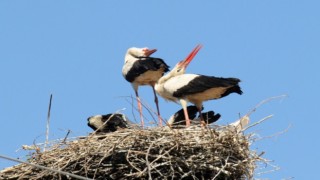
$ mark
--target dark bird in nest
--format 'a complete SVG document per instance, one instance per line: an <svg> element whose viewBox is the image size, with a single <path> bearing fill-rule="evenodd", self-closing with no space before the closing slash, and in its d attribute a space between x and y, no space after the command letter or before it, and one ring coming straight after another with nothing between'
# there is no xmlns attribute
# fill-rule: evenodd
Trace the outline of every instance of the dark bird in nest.
<svg viewBox="0 0 320 180"><path fill-rule="evenodd" d="M98 133L107 133L114 132L120 129L140 129L139 125L130 121L124 114L118 113L112 113L110 114L102 115L98 115L92 116L87 119L88 123L87 122L88 126ZM210 124L215 122L220 118L220 114L215 114L214 111L210 111L202 113L197 118L198 108L192 105L187 107L188 114L189 116L195 124L200 123L201 116L204 117L206 124ZM184 111L185 110L181 109L180 110L170 117L167 123L169 127L175 128L179 128L179 126L184 126L184 127L186 119L184 115Z"/></svg>
<svg viewBox="0 0 320 180"><path fill-rule="evenodd" d="M105 133L114 132L118 130L119 129L131 128L134 127L134 123L133 123L123 114L118 113L114 113L112 114L102 115L98 115L92 116L87 119L88 121L88 126L92 128L95 132L97 129L97 132L102 133L100 132Z"/></svg>
<svg viewBox="0 0 320 180"><path fill-rule="evenodd" d="M213 111L204 112L198 115L197 119L195 115L199 112L197 107L193 105L191 105L187 107L188 117L193 120L190 121L192 121L196 124L197 123L199 124L201 119L201 115L203 117L206 124L211 124L217 121L221 116L219 113L217 114ZM174 128L178 127L179 126L184 126L186 122L186 120L183 109L180 109L180 110L170 117L167 123L168 123L168 125ZM202 109L203 111L203 106Z"/></svg>

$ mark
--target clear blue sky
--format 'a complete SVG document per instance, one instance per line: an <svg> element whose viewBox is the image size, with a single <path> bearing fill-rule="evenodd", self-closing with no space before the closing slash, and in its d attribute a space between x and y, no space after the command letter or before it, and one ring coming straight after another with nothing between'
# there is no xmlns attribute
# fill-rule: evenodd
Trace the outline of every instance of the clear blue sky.
<svg viewBox="0 0 320 180"><path fill-rule="evenodd" d="M248 131L257 133L262 137L271 136L291 126L288 132L279 136L263 139L254 144L253 149L267 152L264 156L282 169L256 178L279 179L293 177L297 179L317 179L320 142L317 140L320 116L319 109L319 99L320 83L319 79L320 55L320 1L294 1L290 0L246 1L168 1L66 1L25 1L3 0L0 4L0 114L1 119L0 134L0 154L22 159L27 152L17 151L24 144L40 143L44 141L49 97L53 93L50 132L50 139L63 138L68 130L72 130L71 137L85 135L92 131L86 125L87 116L111 113L125 108L123 112L133 119L131 106L125 97L135 95L129 83L120 75L126 49L133 46L155 48L159 49L153 56L162 58L172 67L189 53L197 43L205 45L188 68L186 72L217 76L240 78L244 93L241 97L235 94L220 100L204 103L206 110L213 110L223 115L218 124L227 124L237 119L240 114L245 114L259 102L269 97L287 94L287 98L273 101L259 108L250 118L255 122L273 113L273 118ZM178 109L179 105L161 100L160 105L163 116L167 118ZM140 90L141 98L155 108L150 87L141 87ZM14 164L0 158L0 169Z"/></svg>

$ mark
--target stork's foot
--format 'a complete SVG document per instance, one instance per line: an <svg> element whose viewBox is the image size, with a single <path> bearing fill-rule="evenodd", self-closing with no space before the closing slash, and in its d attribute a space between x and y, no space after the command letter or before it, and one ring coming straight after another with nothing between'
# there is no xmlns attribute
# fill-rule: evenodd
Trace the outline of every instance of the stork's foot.
<svg viewBox="0 0 320 180"><path fill-rule="evenodd" d="M201 120L200 123L201 127L206 127L207 125L207 123L203 120Z"/></svg>

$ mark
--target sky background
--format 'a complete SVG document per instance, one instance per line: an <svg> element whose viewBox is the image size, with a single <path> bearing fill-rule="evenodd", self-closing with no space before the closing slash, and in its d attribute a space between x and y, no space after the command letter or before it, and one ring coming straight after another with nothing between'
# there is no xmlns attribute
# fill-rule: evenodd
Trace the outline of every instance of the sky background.
<svg viewBox="0 0 320 180"><path fill-rule="evenodd" d="M51 114L50 135L51 140L63 138L70 129L70 137L83 136L92 131L87 125L87 117L98 114L105 114L119 111L124 113L134 122L130 97L135 95L132 87L123 77L121 73L126 50L130 47L146 47L159 49L153 56L162 58L172 67L181 60L200 42L204 46L187 69L187 73L193 73L216 76L240 78L243 95L233 94L221 100L204 102L205 110L213 110L223 115L217 123L221 125L231 123L248 112L257 104L267 98L287 94L286 98L275 99L260 107L251 117L251 124L271 114L275 116L245 133L254 133L263 138L252 145L252 149L265 153L264 158L272 160L280 169L263 175L256 175L256 178L279 179L317 179L320 144L318 130L320 125L319 100L320 83L319 79L320 55L320 2L308 0L303 1L281 0L255 1L251 0L241 1L237 0L223 1L171 1L167 0L159 1L85 1L81 0L73 1L28 1L2 0L0 5L0 154L23 160L28 152L20 150L21 145L44 142L49 98L53 94ZM163 117L167 118L180 109L180 105L160 99L160 107ZM141 98L155 110L151 87L141 87L139 91ZM0 169L16 164L0 158ZM152 122L152 117L144 110L148 120Z"/></svg>

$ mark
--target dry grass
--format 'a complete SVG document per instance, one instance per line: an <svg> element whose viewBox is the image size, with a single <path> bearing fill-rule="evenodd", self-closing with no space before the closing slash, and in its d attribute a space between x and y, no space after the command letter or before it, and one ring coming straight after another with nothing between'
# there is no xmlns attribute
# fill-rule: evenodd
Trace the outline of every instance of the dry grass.
<svg viewBox="0 0 320 180"><path fill-rule="evenodd" d="M209 128L202 128L198 126L192 126L191 128L185 129L173 130L166 128L157 128L142 130L127 129L103 135L92 134L87 137L80 137L72 140L51 142L46 152L35 151L28 162L60 171L71 173L85 178L96 179L252 179L257 162L262 160L256 152L250 150L251 135L245 135L234 128L229 126L217 126ZM75 179L71 177L55 171L39 169L39 168L25 164L21 164L7 169L0 172L0 179Z"/></svg>

